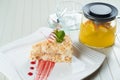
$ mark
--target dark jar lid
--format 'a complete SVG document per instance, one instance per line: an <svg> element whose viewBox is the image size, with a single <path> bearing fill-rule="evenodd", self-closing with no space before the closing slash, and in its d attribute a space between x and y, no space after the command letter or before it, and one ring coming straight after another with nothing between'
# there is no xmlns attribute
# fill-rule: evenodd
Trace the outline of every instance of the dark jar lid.
<svg viewBox="0 0 120 80"><path fill-rule="evenodd" d="M105 3L100 2L96 2L94 3L90 3L84 6L83 9L84 16L91 20L98 22L106 22L111 21L115 19L118 13L118 12L117 8L112 5Z"/></svg>

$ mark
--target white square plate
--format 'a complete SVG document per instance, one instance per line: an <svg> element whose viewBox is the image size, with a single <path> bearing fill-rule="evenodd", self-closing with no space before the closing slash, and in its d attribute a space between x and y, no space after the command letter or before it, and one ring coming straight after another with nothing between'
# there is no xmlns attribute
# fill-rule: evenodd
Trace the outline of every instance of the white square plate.
<svg viewBox="0 0 120 80"><path fill-rule="evenodd" d="M88 76L94 72L100 67L103 62L106 56L101 53L93 50L81 44L76 40L74 41L73 42L74 50L73 59L72 63L56 63L56 64L53 70L48 78L48 80L79 80L84 78ZM39 30L29 36L26 37L22 39L20 39L5 46L0 49L1 54L3 54L5 58L9 60L11 65L14 66L15 69L17 73L21 80L33 80L34 77L35 76L31 77L26 74L29 72L30 63L29 58L31 47L33 44L46 38L45 37L46 35L47 37L52 30L53 29L47 28L40 28Z"/></svg>

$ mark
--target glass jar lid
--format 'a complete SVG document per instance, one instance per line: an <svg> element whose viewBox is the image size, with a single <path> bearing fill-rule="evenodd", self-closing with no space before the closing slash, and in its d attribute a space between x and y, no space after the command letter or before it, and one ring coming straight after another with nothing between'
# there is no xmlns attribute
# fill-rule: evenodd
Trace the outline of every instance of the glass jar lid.
<svg viewBox="0 0 120 80"><path fill-rule="evenodd" d="M84 6L83 9L84 16L87 17L87 18L97 22L106 22L111 21L115 19L118 13L118 12L117 8L112 5L105 3L100 2L96 2L94 3L90 3Z"/></svg>

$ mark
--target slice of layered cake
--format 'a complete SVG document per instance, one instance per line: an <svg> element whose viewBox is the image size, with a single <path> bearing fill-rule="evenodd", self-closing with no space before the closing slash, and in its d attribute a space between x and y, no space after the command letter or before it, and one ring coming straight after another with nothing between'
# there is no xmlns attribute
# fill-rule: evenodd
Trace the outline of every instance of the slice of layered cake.
<svg viewBox="0 0 120 80"><path fill-rule="evenodd" d="M43 60L47 60L55 62L71 62L72 60L72 52L73 54L72 46L72 42L69 36L65 35L64 31L58 30L53 30L55 31L51 33L47 39L37 43L34 45L33 45L30 58L34 60L38 60L42 59Z"/></svg>
<svg viewBox="0 0 120 80"><path fill-rule="evenodd" d="M58 62L64 62L68 63L72 62L72 55L73 51L72 46L72 42L69 36L65 35L65 32L61 30L56 29L56 30L53 31L49 36L49 37L42 41L37 43L34 45L33 46L31 52L30 58L33 60L37 60L38 64L37 67L36 71L37 69L37 74L35 78L35 80L47 80L47 78L54 67L55 63Z"/></svg>

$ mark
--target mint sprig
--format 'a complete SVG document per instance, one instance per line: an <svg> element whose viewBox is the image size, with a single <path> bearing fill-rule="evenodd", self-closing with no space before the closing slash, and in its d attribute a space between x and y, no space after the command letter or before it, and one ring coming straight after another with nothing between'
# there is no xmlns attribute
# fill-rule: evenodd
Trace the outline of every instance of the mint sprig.
<svg viewBox="0 0 120 80"><path fill-rule="evenodd" d="M62 30L55 30L54 33L56 36L56 40L58 43L62 43L64 40L65 32Z"/></svg>

